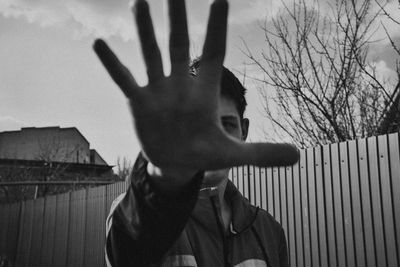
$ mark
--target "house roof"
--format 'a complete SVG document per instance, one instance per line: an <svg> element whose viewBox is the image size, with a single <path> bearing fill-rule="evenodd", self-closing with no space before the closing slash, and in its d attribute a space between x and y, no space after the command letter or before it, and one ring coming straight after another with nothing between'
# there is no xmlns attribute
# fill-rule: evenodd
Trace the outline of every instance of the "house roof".
<svg viewBox="0 0 400 267"><path fill-rule="evenodd" d="M0 137L4 136L5 137L9 135L14 135L18 136L23 133L25 133L29 134L30 131L34 131L36 133L38 132L47 133L47 132L52 135L57 135L61 133L59 132L63 132L69 135L73 134L71 135L77 136L80 140L80 142L86 143L89 149L88 153L92 153L89 151L94 151L94 152L99 159L104 162L105 166L107 163L104 159L95 149L91 148L90 147L90 143L82 133L75 127L68 127L62 128L59 126L48 126L46 127L23 127L19 130L6 131L0 132Z"/></svg>
<svg viewBox="0 0 400 267"><path fill-rule="evenodd" d="M0 134L18 133L23 131L24 130L49 130L54 129L52 130L67 131L75 131L86 143L90 144L89 142L83 134L75 127L68 127L62 128L59 126L48 126L46 127L21 127L21 129L20 130L4 131L0 132Z"/></svg>

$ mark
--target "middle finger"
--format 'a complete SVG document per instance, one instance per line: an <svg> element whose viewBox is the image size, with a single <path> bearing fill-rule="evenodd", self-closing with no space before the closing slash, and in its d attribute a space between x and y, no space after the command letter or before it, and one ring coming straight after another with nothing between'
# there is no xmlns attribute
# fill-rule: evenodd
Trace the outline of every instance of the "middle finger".
<svg viewBox="0 0 400 267"><path fill-rule="evenodd" d="M171 74L180 73L187 74L188 70L189 58L189 42L187 22L185 0L168 0L169 15L170 25L170 39L169 44L171 63Z"/></svg>
<svg viewBox="0 0 400 267"><path fill-rule="evenodd" d="M225 54L227 29L228 5L227 0L215 0L211 5L206 37L201 58L201 67L199 71L199 81L215 85L206 87L207 91L206 93L210 96L216 96L220 93L218 91L223 67L222 69Z"/></svg>

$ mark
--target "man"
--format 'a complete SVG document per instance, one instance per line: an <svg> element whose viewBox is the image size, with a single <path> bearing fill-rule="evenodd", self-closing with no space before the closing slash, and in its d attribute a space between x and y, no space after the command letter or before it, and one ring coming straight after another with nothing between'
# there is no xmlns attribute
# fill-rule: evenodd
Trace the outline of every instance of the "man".
<svg viewBox="0 0 400 267"><path fill-rule="evenodd" d="M286 243L282 228L270 215L250 205L227 179L229 168L236 165L253 164L260 166L278 166L292 164L298 160L298 151L293 146L273 144L247 144L242 141L247 137L248 120L242 118L245 104L243 87L233 74L222 66L225 53L228 5L226 0L216 0L211 6L208 28L198 75L194 78L187 74L189 62L189 43L184 0L169 0L171 75L164 76L160 52L156 42L147 2L143 0L137 0L134 9L138 31L148 75L148 86L139 87L133 77L101 39L95 42L94 49L111 76L127 97L131 107L135 129L141 145L142 153L135 165L129 189L113 203L107 223L106 257L109 266L287 266Z"/></svg>

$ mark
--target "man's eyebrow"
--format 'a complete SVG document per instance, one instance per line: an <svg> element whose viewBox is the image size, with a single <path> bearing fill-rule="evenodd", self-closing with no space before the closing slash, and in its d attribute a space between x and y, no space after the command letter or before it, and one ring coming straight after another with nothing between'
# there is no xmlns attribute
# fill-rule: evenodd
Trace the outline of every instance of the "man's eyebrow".
<svg viewBox="0 0 400 267"><path fill-rule="evenodd" d="M221 116L221 120L228 121L233 121L238 122L238 117L233 115L223 115L225 116Z"/></svg>

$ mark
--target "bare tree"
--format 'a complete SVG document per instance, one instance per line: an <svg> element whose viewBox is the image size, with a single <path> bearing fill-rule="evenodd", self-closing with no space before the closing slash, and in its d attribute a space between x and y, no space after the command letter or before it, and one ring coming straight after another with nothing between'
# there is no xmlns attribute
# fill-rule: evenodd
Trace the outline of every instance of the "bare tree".
<svg viewBox="0 0 400 267"><path fill-rule="evenodd" d="M29 167L23 168L17 165L10 165L5 167L0 168L0 181L2 182L23 181L27 181L32 180L32 174L37 172L34 169ZM0 197L0 203L5 202L20 201L29 199L34 197L35 191L35 186L8 187L10 186L0 186L0 192L2 192L3 197Z"/></svg>
<svg viewBox="0 0 400 267"><path fill-rule="evenodd" d="M132 162L125 157L122 158L122 160L119 156L117 159L117 171L116 175L117 175L119 180L124 181L126 181L129 177L132 171L133 167Z"/></svg>
<svg viewBox="0 0 400 267"><path fill-rule="evenodd" d="M298 146L305 147L370 136L375 134L388 106L393 102L395 86L390 84L378 71L375 65L369 61L368 54L370 45L375 42L374 35L380 26L378 21L383 12L373 4L372 0L336 0L329 5L329 11L321 13L318 0L308 4L306 0L295 0L292 6L285 5L281 13L269 23L267 22L262 27L265 37L266 52L256 56L245 43L243 51L250 60L250 64L254 65L262 74L254 78L260 85L260 92L264 100L264 109L267 116L272 122L276 133L281 137L290 137ZM276 90L270 90L272 86Z"/></svg>

